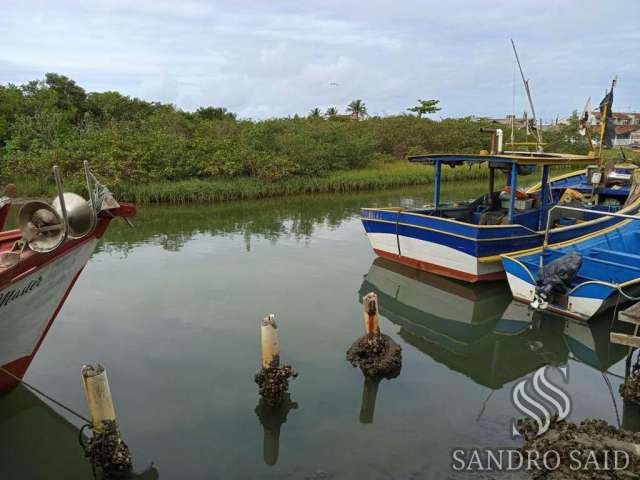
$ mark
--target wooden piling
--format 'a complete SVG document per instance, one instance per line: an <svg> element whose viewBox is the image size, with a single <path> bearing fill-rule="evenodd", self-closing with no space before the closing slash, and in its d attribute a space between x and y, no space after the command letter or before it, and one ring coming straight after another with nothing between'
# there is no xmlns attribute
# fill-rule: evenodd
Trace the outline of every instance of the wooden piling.
<svg viewBox="0 0 640 480"><path fill-rule="evenodd" d="M92 422L92 427L97 430L101 430L104 421L115 421L116 416L109 385L106 370L100 365L84 365L81 370L84 391L90 418Z"/></svg>
<svg viewBox="0 0 640 480"><path fill-rule="evenodd" d="M365 334L379 333L380 331L379 327L378 304L378 298L376 293L372 292L363 297L363 302Z"/></svg>
<svg viewBox="0 0 640 480"><path fill-rule="evenodd" d="M262 359L262 368L279 367L279 349L278 332L274 314L270 314L261 321L261 337Z"/></svg>
<svg viewBox="0 0 640 480"><path fill-rule="evenodd" d="M81 370L83 386L91 423L92 437L83 446L86 456L94 467L100 467L105 473L104 478L110 478L111 473L118 472L129 472L132 468L132 461L130 452L128 447L121 437L117 424L116 417L106 371L100 364L94 365L84 365Z"/></svg>

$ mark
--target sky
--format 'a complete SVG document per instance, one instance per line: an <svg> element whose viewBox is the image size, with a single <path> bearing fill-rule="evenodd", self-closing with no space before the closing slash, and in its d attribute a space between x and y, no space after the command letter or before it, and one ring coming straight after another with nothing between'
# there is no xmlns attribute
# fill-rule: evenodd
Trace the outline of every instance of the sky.
<svg viewBox="0 0 640 480"><path fill-rule="evenodd" d="M218 1L192 0L0 0L0 84L21 84L53 71L70 77L88 91L116 90L126 95L173 104L190 111L202 106L223 106L245 118L257 119L307 114L311 108L335 106L342 112L351 99L361 98L372 115L391 115L401 113L421 99L439 99L443 109L432 117L488 116L499 117L526 109L526 99L518 72L514 91L514 58L509 39L515 40L523 67L530 84L538 117L552 119L582 109L589 97L596 107L614 76L618 75L614 111L640 111L640 0L495 0L384 1L380 0L222 0Z"/></svg>

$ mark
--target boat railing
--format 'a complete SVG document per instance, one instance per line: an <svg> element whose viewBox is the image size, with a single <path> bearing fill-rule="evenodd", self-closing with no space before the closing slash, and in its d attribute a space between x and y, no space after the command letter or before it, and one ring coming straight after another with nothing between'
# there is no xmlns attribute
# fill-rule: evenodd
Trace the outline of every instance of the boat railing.
<svg viewBox="0 0 640 480"><path fill-rule="evenodd" d="M640 216L597 210L593 210L585 208L575 207L560 205L555 205L548 210L547 220L543 245L543 251L548 245L548 238L553 216L552 213L556 210L565 210L586 213L598 215L636 220L640 220Z"/></svg>

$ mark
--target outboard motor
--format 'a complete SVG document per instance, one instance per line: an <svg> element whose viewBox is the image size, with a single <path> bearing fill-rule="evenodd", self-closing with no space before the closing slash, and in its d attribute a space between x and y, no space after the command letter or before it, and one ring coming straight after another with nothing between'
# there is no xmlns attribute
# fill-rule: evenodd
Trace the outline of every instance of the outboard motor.
<svg viewBox="0 0 640 480"><path fill-rule="evenodd" d="M539 272L534 299L531 305L534 309L545 309L551 299L552 300L555 294L565 294L567 293L581 266L582 262L582 254L575 252L570 252L542 267Z"/></svg>

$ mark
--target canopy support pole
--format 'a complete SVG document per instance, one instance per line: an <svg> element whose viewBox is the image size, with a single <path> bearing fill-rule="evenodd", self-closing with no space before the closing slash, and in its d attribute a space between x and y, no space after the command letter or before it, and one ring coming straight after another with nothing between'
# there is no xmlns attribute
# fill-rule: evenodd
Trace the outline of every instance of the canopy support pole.
<svg viewBox="0 0 640 480"><path fill-rule="evenodd" d="M538 230L541 230L545 224L546 211L547 205L547 198L549 195L549 187L548 183L549 177L549 171L550 167L548 165L544 165L542 171L540 201L539 211Z"/></svg>
<svg viewBox="0 0 640 480"><path fill-rule="evenodd" d="M495 171L493 167L489 166L489 186L488 190L489 198L488 196L489 204L490 208L494 208L493 195L495 187Z"/></svg>
<svg viewBox="0 0 640 480"><path fill-rule="evenodd" d="M508 218L509 224L513 224L513 216L515 204L517 184L517 163L512 163L510 179L510 186L511 190L510 194L509 203Z"/></svg>
<svg viewBox="0 0 640 480"><path fill-rule="evenodd" d="M440 199L441 169L442 165L440 160L436 160L435 163L434 196L433 201L436 209L438 209L440 205Z"/></svg>

